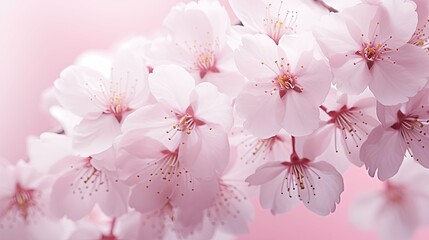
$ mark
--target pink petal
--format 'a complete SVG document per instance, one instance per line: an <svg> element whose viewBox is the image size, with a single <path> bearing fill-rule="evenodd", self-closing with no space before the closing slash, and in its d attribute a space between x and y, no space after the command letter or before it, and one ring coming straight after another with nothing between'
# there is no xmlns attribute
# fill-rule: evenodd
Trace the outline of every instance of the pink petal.
<svg viewBox="0 0 429 240"><path fill-rule="evenodd" d="M378 34L380 37L380 39L389 39L391 35L393 37L387 43L389 48L394 49L399 47L408 42L412 36L417 26L417 20L416 6L413 1L383 1L380 8L381 15L380 24L381 26Z"/></svg>
<svg viewBox="0 0 429 240"><path fill-rule="evenodd" d="M319 25L314 29L315 40L317 40L322 50L326 56L330 58L334 55L339 54L343 55L347 53L360 48L360 40L352 38L352 35L350 34L345 21L336 15L326 15L321 18Z"/></svg>
<svg viewBox="0 0 429 240"><path fill-rule="evenodd" d="M219 41L219 45L223 47L223 42L225 38L226 31L230 25L230 22L226 11L217 1L202 1L197 3L193 2L183 5L179 5L173 8L165 20L164 23L174 37L175 41L180 43L184 42L192 43L196 42L203 43Z"/></svg>
<svg viewBox="0 0 429 240"><path fill-rule="evenodd" d="M390 128L385 129L381 126L378 126L370 133L366 142L362 145L360 155L361 160L365 163L367 169L370 176L374 176L376 171L379 179L383 181L395 175L398 171L402 163L406 149L405 143L400 132Z"/></svg>
<svg viewBox="0 0 429 240"><path fill-rule="evenodd" d="M229 0L229 4L230 4L232 9L238 18L243 24L247 28L260 33L264 32L265 28L263 24L263 20L266 16L266 6L263 1L257 0Z"/></svg>
<svg viewBox="0 0 429 240"><path fill-rule="evenodd" d="M64 108L81 117L85 117L89 115L93 117L99 116L103 112L105 107L104 104L108 101L104 101L104 95L100 86L100 81L103 83L107 81L101 74L88 68L83 67L71 66L62 71L59 79L54 82L56 98Z"/></svg>
<svg viewBox="0 0 429 240"><path fill-rule="evenodd" d="M88 196L83 197L82 198L80 194L76 194L72 191L79 191L77 190L73 190L73 186L71 184L81 180L76 180L78 177L75 172L69 171L56 180L52 188L51 201L50 207L53 214L58 217L66 216L72 220L76 220L80 219L89 213L94 206L96 201L94 197Z"/></svg>
<svg viewBox="0 0 429 240"><path fill-rule="evenodd" d="M429 90L428 88L424 88L415 96L411 98L410 99L406 104L404 113L412 115L416 115L422 117L422 116L426 116L429 112Z"/></svg>
<svg viewBox="0 0 429 240"><path fill-rule="evenodd" d="M249 185L259 185L264 184L274 179L284 171L286 170L286 167L280 162L275 161L277 162L268 162L257 168L255 173L249 176L245 181L249 183Z"/></svg>
<svg viewBox="0 0 429 240"><path fill-rule="evenodd" d="M272 39L265 35L258 34L256 35L243 37L242 42L242 46L239 50L235 52L235 58L238 70L246 77L252 80L258 81L269 82L278 75L270 69L278 69L274 62L278 60L278 52L276 43Z"/></svg>
<svg viewBox="0 0 429 240"><path fill-rule="evenodd" d="M314 52L312 51L301 52L297 57L297 61L295 66L291 65L292 72L296 75L298 84L303 88L303 93L307 98L311 99L314 104L318 106L322 104L328 94L331 87L331 82L333 77L329 66L326 60L318 60ZM288 53L287 52L289 59L292 59Z"/></svg>
<svg viewBox="0 0 429 240"><path fill-rule="evenodd" d="M382 61L375 64L372 68L373 80L369 85L371 90L379 102L384 105L393 105L404 102L408 101L408 98L414 96L425 86L427 79L422 77L419 75L414 76L413 73L409 73L407 70L407 66L402 66L398 64L394 64L387 61Z"/></svg>
<svg viewBox="0 0 429 240"><path fill-rule="evenodd" d="M165 146L158 141L152 138L145 136L146 130L144 129L136 129L127 132L120 138L118 142L115 146L119 151L123 150L141 159L150 159L155 160L162 156L162 151L165 150ZM147 163L145 161L141 161L142 166Z"/></svg>
<svg viewBox="0 0 429 240"><path fill-rule="evenodd" d="M388 128L395 124L398 121L397 116L398 111L401 109L401 104L396 105L392 106L385 106L377 102L376 109L377 116L382 125L386 128Z"/></svg>
<svg viewBox="0 0 429 240"><path fill-rule="evenodd" d="M336 130L334 125L333 124L329 124L324 127L319 128L319 130L305 139L303 145L302 156L300 157L311 159L315 159L321 155L322 153L326 151L329 145L332 140L334 131Z"/></svg>
<svg viewBox="0 0 429 240"><path fill-rule="evenodd" d="M139 109L129 115L125 120L122 126L122 132L126 133L130 131L138 129L145 133L144 135L158 140L168 147L172 152L177 147L178 137L172 138L173 132L168 133L166 132L172 130L174 125L177 124L178 120L174 113L171 112L167 107L162 104L158 104L146 106Z"/></svg>
<svg viewBox="0 0 429 240"><path fill-rule="evenodd" d="M170 182L161 178L156 177L152 177L146 176L147 178L142 182L136 185L132 190L129 202L130 207L135 208L138 212L144 213L156 210L162 209L168 201L172 194L173 186ZM153 179L152 182L148 180Z"/></svg>
<svg viewBox="0 0 429 240"><path fill-rule="evenodd" d="M81 156L90 156L93 154L99 153L107 149L113 145L113 141L120 133L120 125L116 118L112 115L104 114L98 118L94 119L83 119L79 125L75 127L74 132L72 137L73 139L73 152Z"/></svg>
<svg viewBox="0 0 429 240"><path fill-rule="evenodd" d="M31 166L35 167L41 171L47 171L60 159L62 159L70 155L72 150L71 147L71 141L70 137L53 133L46 132L40 135L40 138L29 138L27 141L27 149L29 157L31 160Z"/></svg>
<svg viewBox="0 0 429 240"><path fill-rule="evenodd" d="M354 200L349 213L349 218L352 224L361 229L370 229L376 227L380 220L381 215L380 214L382 209L385 204L385 200L383 195L378 192L374 192L367 194L363 195Z"/></svg>
<svg viewBox="0 0 429 240"><path fill-rule="evenodd" d="M197 119L202 121L207 124L217 124L221 126L226 132L230 130L232 126L233 122L232 110L231 103L228 97L224 94L219 93L217 88L213 84L207 83L201 83L196 86L194 91L191 96L191 104L194 114Z"/></svg>
<svg viewBox="0 0 429 240"><path fill-rule="evenodd" d="M235 186L226 184L221 187L221 189L217 199L215 201L215 205L216 206L212 207L213 212L212 214L218 217L221 222L220 228L224 231L228 233L236 235L240 234L244 234L249 232L249 225L252 221L254 217L253 208L249 198L248 200Z"/></svg>
<svg viewBox="0 0 429 240"><path fill-rule="evenodd" d="M370 72L368 68L367 63L360 57L354 55L354 53L348 52L346 57L345 54L338 54L333 56L330 60L334 75L334 79L333 82L339 90L349 94L360 94L367 88L368 84L372 81L373 77Z"/></svg>
<svg viewBox="0 0 429 240"><path fill-rule="evenodd" d="M102 194L98 195L97 202L105 214L112 217L118 217L122 215L127 212L128 208L128 204L127 202L129 194L129 187L122 182L114 179L115 178L110 178L109 193L105 195Z"/></svg>
<svg viewBox="0 0 429 240"><path fill-rule="evenodd" d="M210 127L205 125L197 128L190 134L185 139L179 150L179 157L185 161L183 163L185 168L189 169L195 177L206 179L210 179L214 177L216 173L220 173L224 171L227 166L229 158L230 148L227 135L223 130L216 127L217 126Z"/></svg>
<svg viewBox="0 0 429 240"><path fill-rule="evenodd" d="M148 75L148 70L145 63L142 58L131 52L125 51L120 51L116 56L113 61L112 65L111 76L112 81L105 87L113 89L119 89L125 94L125 98L129 101L127 107L131 109L136 109L142 106L147 101L149 96Z"/></svg>
<svg viewBox="0 0 429 240"><path fill-rule="evenodd" d="M332 166L326 162L320 161L320 162L309 163L309 168L307 172L308 181L309 181L313 184L314 190L312 190L307 184L306 189L298 188L299 193L302 200L305 206L310 210L322 216L327 215L334 212L336 208L336 204L340 203L340 195L344 190L344 186L343 179L340 173Z"/></svg>
<svg viewBox="0 0 429 240"><path fill-rule="evenodd" d="M387 240L393 239L394 240L411 239L412 236L418 225L417 219L417 212L420 211L415 208L415 202L407 202L407 201L399 205L395 204L390 204L382 213L378 220L379 222L378 231L380 235L380 239Z"/></svg>
<svg viewBox="0 0 429 240"><path fill-rule="evenodd" d="M287 93L284 99L285 107L285 114L283 119L282 126L289 134L296 136L303 136L307 135L311 133L318 128L320 119L319 118L319 106L313 102L311 98L308 97L308 93L302 92L303 93L291 92Z"/></svg>
<svg viewBox="0 0 429 240"><path fill-rule="evenodd" d="M427 62L429 62L429 56L426 50L420 47L410 44L405 44L399 48L395 51L390 51L383 55L384 58L388 58L392 61L394 61L396 65L401 66L405 68L404 70L411 74L414 78L427 77L429 76L429 70L427 67Z"/></svg>
<svg viewBox="0 0 429 240"><path fill-rule="evenodd" d="M426 168L429 168L429 157L428 159L429 153L429 137L425 135L421 134L417 135L419 136L414 136L413 141L410 141L409 147L410 147L413 158ZM427 126L423 126L421 130L424 132L429 133L429 126L425 125ZM413 130L416 131L420 131L418 130ZM415 133L413 134L417 134L419 133Z"/></svg>
<svg viewBox="0 0 429 240"><path fill-rule="evenodd" d="M183 211L186 211L189 215L198 214L212 205L214 200L216 196L219 192L219 181L217 177L208 180L200 179L193 177L192 172L188 175L182 175L173 186L173 192L172 203L175 207L179 208Z"/></svg>
<svg viewBox="0 0 429 240"><path fill-rule="evenodd" d="M242 92L237 98L235 103L237 112L245 119L244 128L256 136L263 138L270 137L278 133L281 127L280 125L284 115L284 110L285 108L278 94L273 94L265 93L265 91L272 91L272 86L265 87L260 85L255 86L255 83L248 83L245 87Z"/></svg>
<svg viewBox="0 0 429 240"><path fill-rule="evenodd" d="M373 33L377 30L379 30L375 28L380 27L375 23L380 22L380 13L378 12L379 8L375 6L367 4L359 4L341 12L341 17L344 18L344 22L346 23L348 31L354 40L358 43L360 43L359 39L364 39L364 41L369 41L369 38L373 37Z"/></svg>
<svg viewBox="0 0 429 240"><path fill-rule="evenodd" d="M235 98L239 93L242 89L245 84L245 79L242 75L237 72L222 72L216 73L208 72L204 78L204 80L211 83L217 87L219 91L220 92L225 94L229 96L230 97Z"/></svg>
<svg viewBox="0 0 429 240"><path fill-rule="evenodd" d="M172 107L174 111L175 110L181 112L185 112L185 111L189 105L189 96L191 92L195 86L195 81L189 73L182 68L175 65L163 65L155 68L152 73L149 77L149 84L151 92L156 99L160 102Z"/></svg>
<svg viewBox="0 0 429 240"><path fill-rule="evenodd" d="M284 176L285 175L279 174L271 181L261 185L260 194L260 203L262 207L266 209L270 209L272 214L274 215L291 211L294 208L300 203L299 199L297 195L297 191L287 191L287 186L283 186Z"/></svg>

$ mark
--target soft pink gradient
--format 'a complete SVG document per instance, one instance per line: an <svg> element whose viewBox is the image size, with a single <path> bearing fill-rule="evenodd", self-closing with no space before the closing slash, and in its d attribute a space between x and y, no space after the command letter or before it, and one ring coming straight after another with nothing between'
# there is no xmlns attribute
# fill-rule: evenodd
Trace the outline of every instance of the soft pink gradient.
<svg viewBox="0 0 429 240"><path fill-rule="evenodd" d="M170 7L178 1L172 0L153 1L97 0L90 1L79 0L63 2L43 0L35 1L28 0L17 3L11 0L0 2L0 107L1 111L0 138L0 155L11 160L26 157L25 149L26 135L37 135L43 131L50 129L53 125L47 114L40 110L40 95L58 76L61 70L72 63L79 54L88 49L105 49L128 36L151 33L160 27L163 19ZM238 239L240 240L261 239L360 239L377 239L375 232L364 232L356 230L348 222L348 209L353 197L365 191L377 188L379 184L378 180L368 177L364 170L353 167L344 175L345 183L345 191L335 213L326 217L320 217L307 210L302 206L287 214L272 217L269 211L256 208L256 220L251 226L251 233ZM420 240L427 239L429 228L418 230L413 239ZM255 207L259 205L255 200Z"/></svg>

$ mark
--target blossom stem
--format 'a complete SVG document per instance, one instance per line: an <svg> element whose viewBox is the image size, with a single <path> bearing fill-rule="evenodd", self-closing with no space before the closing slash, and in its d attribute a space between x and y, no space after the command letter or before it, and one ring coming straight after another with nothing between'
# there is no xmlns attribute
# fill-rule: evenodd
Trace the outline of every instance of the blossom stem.
<svg viewBox="0 0 429 240"><path fill-rule="evenodd" d="M314 2L320 5L324 8L328 10L330 12L332 12L337 13L338 11L338 10L325 3L323 0L314 0Z"/></svg>
<svg viewBox="0 0 429 240"><path fill-rule="evenodd" d="M295 155L296 155L295 140L296 142L295 137L296 136L291 136L292 148L292 152L293 150L292 154Z"/></svg>
<svg viewBox="0 0 429 240"><path fill-rule="evenodd" d="M295 136L291 136L292 148L292 153L290 157L291 162L295 162L299 161L299 158L296 152L296 146L295 148L296 142Z"/></svg>
<svg viewBox="0 0 429 240"><path fill-rule="evenodd" d="M109 234L111 235L109 236L114 236L114 232L113 234L116 222L116 218L113 218L111 222L110 230Z"/></svg>

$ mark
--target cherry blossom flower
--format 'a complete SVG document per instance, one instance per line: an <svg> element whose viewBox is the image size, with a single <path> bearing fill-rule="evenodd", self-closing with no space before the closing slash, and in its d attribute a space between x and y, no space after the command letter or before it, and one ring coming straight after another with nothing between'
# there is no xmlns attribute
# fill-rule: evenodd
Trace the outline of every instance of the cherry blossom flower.
<svg viewBox="0 0 429 240"><path fill-rule="evenodd" d="M377 105L377 114L381 124L370 133L366 142L361 146L360 157L365 164L370 176L374 176L376 171L379 179L383 181L395 175L399 169L407 152L424 167L429 168L429 160L427 157L429 153L429 131L428 127L429 121L429 89L424 89L416 96L410 99L410 101L404 104L400 104L393 106L384 106L380 104Z"/></svg>
<svg viewBox="0 0 429 240"><path fill-rule="evenodd" d="M323 161L315 161L318 156L324 149L319 146L311 144L300 144L295 150L295 138L292 136L292 141L293 151L289 160L285 161L274 161L266 163L259 167L253 175L249 176L246 180L250 185L261 185L260 194L260 202L262 207L271 210L272 214L284 213L289 211L302 201L307 208L317 214L322 215L327 215L335 211L337 205L340 201L340 195L344 189L343 179L339 172L331 165Z"/></svg>
<svg viewBox="0 0 429 240"><path fill-rule="evenodd" d="M126 182L131 185L135 185L132 190L129 202L129 206L143 213L161 209L168 203L174 208L178 208L183 212L189 212L190 217L184 216L179 219L189 224L195 214L199 214L210 205L218 191L218 182L217 178L205 180L194 177L192 172L183 167L182 160L183 155L179 154L180 148L173 152L157 141L150 138L142 138L142 130L135 130L129 132L122 137L118 146L119 150L125 151L133 156L132 158L126 155L118 158L124 160L117 163L122 178L127 178Z"/></svg>
<svg viewBox="0 0 429 240"><path fill-rule="evenodd" d="M65 239L69 231L69 224L53 217L49 210L49 205L50 181L34 168L20 160L16 166L0 163L0 175L3 179L0 183L0 237L7 239L17 239L28 240L33 239L37 240L52 239Z"/></svg>
<svg viewBox="0 0 429 240"><path fill-rule="evenodd" d="M375 229L379 234L381 240L402 240L411 239L413 233L420 225L429 223L429 206L427 203L429 200L429 192L427 186L428 178L427 169L423 169L410 159L406 159L407 162L402 170L394 177L385 182L382 189L364 194L358 197L354 202L350 210L350 221L357 227L361 229Z"/></svg>
<svg viewBox="0 0 429 240"><path fill-rule="evenodd" d="M204 0L196 2L191 2L187 4L179 4L174 7L164 21L164 25L168 31L168 36L154 41L148 53L150 59L155 65L164 64L176 64L184 68L194 76L198 83L203 82L209 82L215 85L221 92L229 95L234 98L244 83L244 78L236 69L232 50L227 43L227 34L230 30L231 24L227 13L223 6L220 5L218 1Z"/></svg>
<svg viewBox="0 0 429 240"><path fill-rule="evenodd" d="M316 22L321 15L321 11L316 11L311 5L303 1L289 0L228 0L233 10L244 26L247 32L257 34L264 34L269 37L277 44L284 35L290 35L310 29L312 25Z"/></svg>
<svg viewBox="0 0 429 240"><path fill-rule="evenodd" d="M132 189L129 205L144 214L161 210L168 206L181 213L175 219L176 230L181 236L194 238L202 234L206 236L214 234L218 227L230 233L242 233L247 232L247 224L252 218L252 208L250 202L236 184L236 178L230 175L225 175L219 183L217 178L209 180L204 180L193 177L192 172L182 167L180 154L170 151L160 143L150 138L142 138L143 130L134 130L125 134L117 147L133 155L136 159L125 156L126 161L120 161L119 166L128 183L137 185ZM197 220L201 217L205 218L202 222Z"/></svg>
<svg viewBox="0 0 429 240"><path fill-rule="evenodd" d="M105 150L112 146L113 139L120 134L120 126L124 118L131 112L144 104L149 95L146 81L147 79L147 70L141 60L129 53L118 53L118 57L114 61L111 73L110 80L108 80L100 73L85 67L73 66L66 68L61 74L60 78L54 82L57 99L65 109L82 118L82 121L74 128L73 137L73 151L82 156L88 156Z"/></svg>
<svg viewBox="0 0 429 240"><path fill-rule="evenodd" d="M372 129L380 123L376 119L375 107L376 103L375 99L371 96L366 96L362 95L358 98L351 95L342 94L332 88L328 97L324 103L320 108L326 113L324 117L323 125L316 131L316 138L319 142L321 138L331 143L327 151L331 151L330 156L333 156L328 160L337 161L347 158L349 161L357 166L364 165L359 156L360 148L367 138ZM348 165L345 161L340 168L339 170L345 170Z"/></svg>
<svg viewBox="0 0 429 240"><path fill-rule="evenodd" d="M58 161L52 168L52 172L59 174L52 188L51 201L52 202L51 209L54 214L59 217L66 216L72 220L76 220L80 219L89 213L94 207L97 204L107 216L119 217L127 211L127 203L129 191L128 187L121 181L117 177L116 173L111 171L112 167L108 160L110 158L111 151L107 151L100 154L84 158L71 155Z"/></svg>
<svg viewBox="0 0 429 240"><path fill-rule="evenodd" d="M314 30L317 39L330 62L334 76L334 82L339 91L349 94L358 94L364 91L368 86L379 102L385 105L393 105L408 101L409 97L415 96L419 90L425 86L429 72L427 65L429 61L429 56L423 49L408 43L412 37L417 25L417 15L415 11L415 4L409 1L396 1L389 0L374 4L360 4L344 10L340 13L324 17L321 21L319 27Z"/></svg>
<svg viewBox="0 0 429 240"><path fill-rule="evenodd" d="M227 133L231 128L233 120L230 100L227 96L218 92L216 87L209 83L201 83L195 86L195 81L183 68L173 65L163 65L155 68L153 72L149 77L149 85L151 92L159 103L141 108L128 116L122 129L125 134L129 131L135 129L145 130L145 136L160 140L172 153L178 149L178 156L183 167L192 172L194 176L209 179L213 178L216 172L222 172L227 165L229 154L229 145Z"/></svg>
<svg viewBox="0 0 429 240"><path fill-rule="evenodd" d="M266 138L276 135L282 127L290 134L301 136L309 134L319 126L319 105L323 102L329 91L332 77L328 63L324 59L319 59L315 47L311 40L311 36L305 35L295 37L289 36L282 38L278 46L265 35L243 37L243 45L236 54L237 65L241 73L250 80L236 99L236 106L237 112L244 120L244 128L256 136L262 138Z"/></svg>

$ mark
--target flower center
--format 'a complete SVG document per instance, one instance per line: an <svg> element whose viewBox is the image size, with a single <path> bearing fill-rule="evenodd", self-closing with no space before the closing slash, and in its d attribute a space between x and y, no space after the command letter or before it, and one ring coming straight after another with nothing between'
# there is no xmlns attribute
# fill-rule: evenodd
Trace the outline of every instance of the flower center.
<svg viewBox="0 0 429 240"><path fill-rule="evenodd" d="M278 44L282 36L286 34L292 34L296 32L297 24L296 24L298 16L298 12L294 11L282 11L283 1L281 1L278 9L276 12L275 16L272 16L271 13L273 11L271 3L266 6L266 15L263 21L267 35L271 38Z"/></svg>
<svg viewBox="0 0 429 240"><path fill-rule="evenodd" d="M365 127L369 124L363 119L364 115L360 110L353 107L349 108L345 105L337 111L328 111L324 106L320 107L332 118L327 123L335 124L336 128L340 130L345 149L350 155L352 152L349 146L349 139L351 140L351 144L356 146L358 149L359 144L362 140L362 136L369 134ZM338 153L337 141L335 141L335 149ZM335 140L337 137L335 131Z"/></svg>
<svg viewBox="0 0 429 240"><path fill-rule="evenodd" d="M377 57L377 48L376 48L373 46L369 46L364 49L364 54L365 58L369 61L375 61L375 60Z"/></svg>
<svg viewBox="0 0 429 240"><path fill-rule="evenodd" d="M82 201L87 197L91 197L95 194L99 193L103 189L106 193L110 191L111 182L107 176L104 172L97 169L91 164L91 157L87 157L89 158L82 159L80 163L76 165L70 165L72 171L76 171L74 181L69 184L72 189L73 195L78 195Z"/></svg>
<svg viewBox="0 0 429 240"><path fill-rule="evenodd" d="M113 114L119 123L122 121L123 115L125 112L129 110L126 104L125 103L124 98L118 95L114 95L116 96L110 98L110 105L106 112L105 113L109 114Z"/></svg>
<svg viewBox="0 0 429 240"><path fill-rule="evenodd" d="M207 73L210 72L216 73L219 72L219 71L216 66L216 57L214 51L210 50L205 50L207 51L198 54L198 59L196 64L198 69L199 69L200 77L203 78L204 78Z"/></svg>
<svg viewBox="0 0 429 240"><path fill-rule="evenodd" d="M378 45L364 43L363 46L362 50L357 51L356 54L362 56L366 62L369 69L371 69L375 61L380 60L382 60L381 55L383 52L383 45L381 44L376 44Z"/></svg>
<svg viewBox="0 0 429 240"><path fill-rule="evenodd" d="M279 135L275 135L275 136L268 138L264 139L254 138L255 137L250 138L246 141L242 141L242 147L244 147L244 152L240 159L245 161L245 164L251 164L267 160L267 157L271 160L273 160L268 157L272 151L274 146L277 141L284 142L283 138Z"/></svg>
<svg viewBox="0 0 429 240"><path fill-rule="evenodd" d="M388 181L387 180L385 187L385 193L387 197L387 199L391 202L397 203L401 203L403 201L404 197L404 192L401 186L399 186Z"/></svg>
<svg viewBox="0 0 429 240"><path fill-rule="evenodd" d="M406 115L399 110L397 113L397 117L398 121L390 127L393 129L400 131L403 138L411 151L414 150L410 147L414 147L427 148L422 140L424 138L428 138L428 131L427 126L429 123L429 118L424 119L423 117L415 115ZM412 158L413 156L412 152L411 154ZM417 161L420 159L416 159ZM424 106L421 107L424 108Z"/></svg>
<svg viewBox="0 0 429 240"><path fill-rule="evenodd" d="M180 113L173 113L177 116L178 122L172 126L172 128L166 131L167 134L171 133L173 130L173 134L167 139L171 140L173 139L177 132L186 132L188 135L191 134L195 127L200 126L205 124L204 122L195 118L193 110L191 107L188 107L184 114Z"/></svg>
<svg viewBox="0 0 429 240"><path fill-rule="evenodd" d="M427 24L425 24L421 27L419 28L417 28L409 42L409 43L423 48L424 49L429 50L429 36L424 32L426 32Z"/></svg>
<svg viewBox="0 0 429 240"><path fill-rule="evenodd" d="M37 207L37 203L35 200L34 194L34 190L29 189L25 189L18 184L16 186L15 194L10 200L9 204L8 211L14 211L18 212L20 217L25 221L28 221L28 219L31 213L30 213L32 209L36 209Z"/></svg>
<svg viewBox="0 0 429 240"><path fill-rule="evenodd" d="M426 132L424 131L423 127L429 123L429 120L419 118L419 116L410 115L406 115L399 110L397 113L397 119L398 119L397 123L394 124L390 127L396 130L404 130L417 131L425 136L426 136Z"/></svg>
<svg viewBox="0 0 429 240"><path fill-rule="evenodd" d="M165 197L169 199L176 194L180 196L185 196L185 195L189 189L193 193L195 190L194 178L190 172L182 166L178 158L179 149L176 149L176 151L172 152L168 150L163 150L161 157L146 164L148 165L139 170L136 176L137 179L141 179L144 183L147 190L157 194L166 194ZM159 185L154 183L161 182L166 181L174 187L171 190L171 192L163 192L164 189L159 189Z"/></svg>
<svg viewBox="0 0 429 240"><path fill-rule="evenodd" d="M291 199L292 197L291 191L298 191L298 196L300 200L302 200L300 192L303 191L307 191L308 200L305 200L309 203L310 199L310 195L316 195L315 193L314 180L310 173L311 170L306 165L311 161L305 158L303 159L298 158L297 154L292 154L291 158L291 162L284 162L282 163L287 169L284 180L282 184L281 194L284 194L285 187ZM321 178L313 170L311 173L316 174L319 180Z"/></svg>
<svg viewBox="0 0 429 240"><path fill-rule="evenodd" d="M280 97L282 97L286 94L288 90L292 90L297 92L300 93L303 91L303 88L296 83L296 77L293 76L289 74L284 74L275 78L275 82L278 84Z"/></svg>

